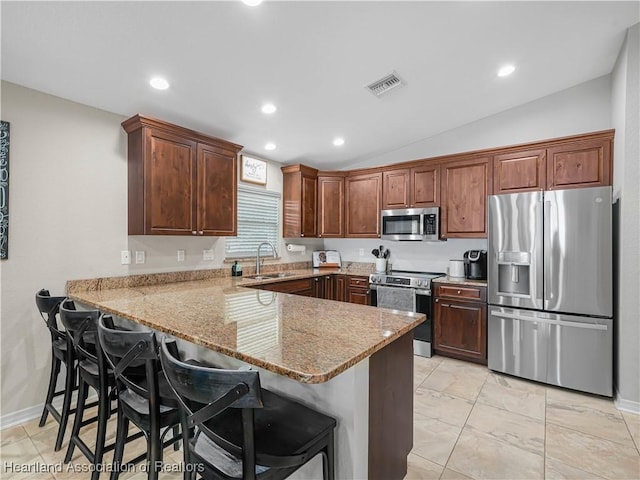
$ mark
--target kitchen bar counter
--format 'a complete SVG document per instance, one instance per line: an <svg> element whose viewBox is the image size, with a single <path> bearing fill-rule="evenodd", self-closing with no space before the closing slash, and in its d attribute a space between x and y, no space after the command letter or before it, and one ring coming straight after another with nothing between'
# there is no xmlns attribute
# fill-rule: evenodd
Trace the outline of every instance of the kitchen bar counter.
<svg viewBox="0 0 640 480"><path fill-rule="evenodd" d="M362 274L351 271L302 269L286 271L286 277L254 281L245 277L225 277L222 271L190 272L72 281L67 283L68 296L80 303L178 337L180 350L187 358L196 358L223 368L238 368L248 364L259 370L262 385L336 418L337 422L335 449L337 479L401 480L407 472L407 457L413 445L413 328L423 321L426 316L354 304L255 289L261 284L335 273ZM318 456L292 475L292 480L322 478L322 459Z"/></svg>
<svg viewBox="0 0 640 480"><path fill-rule="evenodd" d="M319 383L327 381L410 331L426 318L423 314L401 313L359 305L267 291L243 287L337 272L312 269L289 272L286 277L259 281L237 277L229 277L146 286L78 291L70 290L69 295L74 300L182 339L304 383Z"/></svg>

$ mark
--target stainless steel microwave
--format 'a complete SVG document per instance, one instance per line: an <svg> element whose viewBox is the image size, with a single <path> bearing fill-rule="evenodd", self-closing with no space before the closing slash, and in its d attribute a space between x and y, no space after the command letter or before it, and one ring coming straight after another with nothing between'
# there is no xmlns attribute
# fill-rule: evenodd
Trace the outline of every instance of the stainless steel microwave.
<svg viewBox="0 0 640 480"><path fill-rule="evenodd" d="M436 241L440 240L439 223L439 207L433 207L431 208L418 208L386 210L381 210L381 225L382 231L381 238L390 240L403 241Z"/></svg>

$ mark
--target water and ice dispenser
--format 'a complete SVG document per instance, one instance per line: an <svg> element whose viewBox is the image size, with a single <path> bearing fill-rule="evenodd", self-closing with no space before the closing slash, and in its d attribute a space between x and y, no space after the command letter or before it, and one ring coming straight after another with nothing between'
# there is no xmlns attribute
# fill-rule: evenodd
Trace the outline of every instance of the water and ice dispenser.
<svg viewBox="0 0 640 480"><path fill-rule="evenodd" d="M512 252L505 251L497 253L498 273L498 294L501 295L531 297L530 280L531 256L529 252Z"/></svg>

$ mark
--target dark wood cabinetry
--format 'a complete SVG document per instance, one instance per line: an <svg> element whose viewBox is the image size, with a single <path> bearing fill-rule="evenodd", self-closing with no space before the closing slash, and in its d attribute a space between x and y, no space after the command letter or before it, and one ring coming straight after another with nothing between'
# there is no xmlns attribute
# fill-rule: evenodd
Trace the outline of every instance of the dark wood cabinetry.
<svg viewBox="0 0 640 480"><path fill-rule="evenodd" d="M551 190L558 189L590 187L611 185L612 174L611 149L611 139L594 139L557 146L549 148L547 152L547 189Z"/></svg>
<svg viewBox="0 0 640 480"><path fill-rule="evenodd" d="M511 152L494 156L493 163L493 194L524 192L539 190L544 190L546 186L546 149L531 150Z"/></svg>
<svg viewBox="0 0 640 480"><path fill-rule="evenodd" d="M487 236L486 217L487 196L491 194L491 183L490 164L488 156L470 159L449 161L441 165L442 181L441 238L482 238Z"/></svg>
<svg viewBox="0 0 640 480"><path fill-rule="evenodd" d="M417 167L388 170L383 172L383 190L382 209L417 208L421 208L435 206L439 205L439 165L435 164L430 164Z"/></svg>
<svg viewBox="0 0 640 480"><path fill-rule="evenodd" d="M365 276L347 276L346 293L346 302L364 305L370 305L370 300L369 279Z"/></svg>
<svg viewBox="0 0 640 480"><path fill-rule="evenodd" d="M308 237L317 237L317 170L301 165L282 167L283 177L283 238Z"/></svg>
<svg viewBox="0 0 640 480"><path fill-rule="evenodd" d="M273 283L269 283L257 286L255 288L284 293L288 293L293 294L312 297L316 297L318 292L318 285L317 277L310 277L312 278L297 279Z"/></svg>
<svg viewBox="0 0 640 480"><path fill-rule="evenodd" d="M377 172L375 173L354 175L345 177L345 209L346 237L353 237L368 238L380 236L380 212L382 203L381 199L382 195L382 173Z"/></svg>
<svg viewBox="0 0 640 480"><path fill-rule="evenodd" d="M137 115L121 123L128 135L128 234L133 235L216 235L233 236L236 232L237 154L243 147L158 120Z"/></svg>
<svg viewBox="0 0 640 480"><path fill-rule="evenodd" d="M318 237L325 238L337 238L344 237L344 174L331 175L324 173L318 176L318 213L317 217L318 221Z"/></svg>
<svg viewBox="0 0 640 480"><path fill-rule="evenodd" d="M333 300L344 302L346 301L346 292L347 276L344 274L336 274L331 276L334 278L335 286L334 293L335 291L335 296Z"/></svg>
<svg viewBox="0 0 640 480"><path fill-rule="evenodd" d="M487 364L487 320L486 287L439 283L435 286L434 315L434 349L437 354L468 360L483 364Z"/></svg>

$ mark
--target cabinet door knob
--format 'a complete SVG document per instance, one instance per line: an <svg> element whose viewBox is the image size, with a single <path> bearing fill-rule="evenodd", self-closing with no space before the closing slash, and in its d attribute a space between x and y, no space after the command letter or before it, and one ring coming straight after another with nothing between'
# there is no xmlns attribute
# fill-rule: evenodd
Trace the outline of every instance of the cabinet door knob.
<svg viewBox="0 0 640 480"><path fill-rule="evenodd" d="M457 294L461 294L461 291L459 290L458 289Z"/></svg>
<svg viewBox="0 0 640 480"><path fill-rule="evenodd" d="M319 278L316 277L314 280L317 282L319 281Z"/></svg>
<svg viewBox="0 0 640 480"><path fill-rule="evenodd" d="M435 302L438 303L439 301L439 299L435 299Z"/></svg>
<svg viewBox="0 0 640 480"><path fill-rule="evenodd" d="M203 231L199 231L199 235L203 235L205 233Z"/></svg>
<svg viewBox="0 0 640 480"><path fill-rule="evenodd" d="M304 237L304 233L300 233L302 234L299 236Z"/></svg>
<svg viewBox="0 0 640 480"><path fill-rule="evenodd" d="M197 231L192 231L192 235L197 235Z"/></svg>

